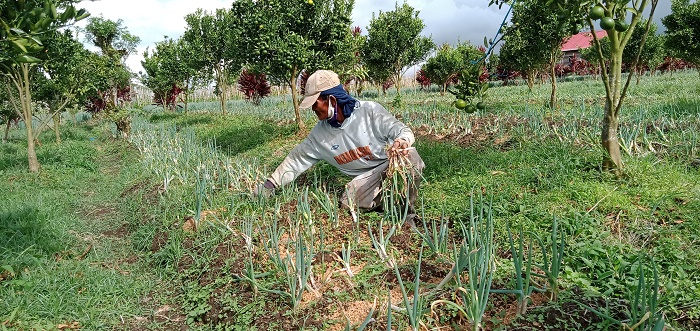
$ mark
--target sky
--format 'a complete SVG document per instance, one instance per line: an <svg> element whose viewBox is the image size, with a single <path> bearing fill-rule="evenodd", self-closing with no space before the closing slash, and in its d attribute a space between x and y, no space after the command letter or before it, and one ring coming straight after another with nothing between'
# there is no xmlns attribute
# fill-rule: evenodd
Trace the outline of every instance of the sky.
<svg viewBox="0 0 700 331"><path fill-rule="evenodd" d="M79 4L95 17L101 16L114 21L123 20L123 25L133 35L138 36L141 40L136 53L129 56L125 63L136 73L143 70L140 63L147 46L153 48L156 43L162 41L165 35L176 40L184 33L186 26L184 16L201 8L209 12L219 8L229 8L233 0L99 0L97 1L84 1ZM495 37L508 9L506 4L499 10L497 6L488 6L489 0L407 0L408 4L419 11L419 17L424 20L425 28L422 35L431 36L437 45L445 43L455 44L459 41L469 41L475 45L482 45L484 37L491 38ZM359 26L366 32L373 13L378 15L379 11L392 11L395 7L395 0L356 0L352 16L354 26ZM654 16L660 31L664 29L659 19L670 14L670 0L660 0ZM84 21L77 26L84 26Z"/></svg>

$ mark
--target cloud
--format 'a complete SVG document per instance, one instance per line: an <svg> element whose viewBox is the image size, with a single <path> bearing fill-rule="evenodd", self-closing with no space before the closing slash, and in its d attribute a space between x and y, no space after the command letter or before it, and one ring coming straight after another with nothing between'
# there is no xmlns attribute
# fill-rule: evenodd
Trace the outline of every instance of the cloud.
<svg viewBox="0 0 700 331"><path fill-rule="evenodd" d="M414 0L406 2L419 12L418 17L424 21L425 27L422 34L426 36L431 36L436 44L450 43L455 44L459 41L468 41L476 45L482 45L484 37L492 38L496 35L497 31L507 12L507 5L500 9L496 6L488 6L488 1L466 0ZM395 3L385 1L357 0L353 14L353 19L356 24L363 28L364 33L372 17L372 11L378 15L380 10L384 12L395 10Z"/></svg>

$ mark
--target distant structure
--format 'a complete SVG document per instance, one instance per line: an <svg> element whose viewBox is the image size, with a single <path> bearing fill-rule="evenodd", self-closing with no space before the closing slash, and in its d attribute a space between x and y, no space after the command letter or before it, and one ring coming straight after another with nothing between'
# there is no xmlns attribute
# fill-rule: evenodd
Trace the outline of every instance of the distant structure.
<svg viewBox="0 0 700 331"><path fill-rule="evenodd" d="M592 45L593 41L592 35L590 31L585 32L581 32L572 36L565 40L562 46L561 50L563 54L561 59L560 64L569 64L571 58L575 56L580 59L581 55L579 50L588 48ZM607 32L604 30L597 30L596 33L596 37L600 39L607 36Z"/></svg>

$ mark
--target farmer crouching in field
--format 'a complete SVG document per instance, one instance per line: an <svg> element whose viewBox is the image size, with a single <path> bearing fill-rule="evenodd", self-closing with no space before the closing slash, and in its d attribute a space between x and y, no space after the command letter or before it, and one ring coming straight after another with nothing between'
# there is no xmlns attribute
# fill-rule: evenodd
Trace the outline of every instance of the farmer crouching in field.
<svg viewBox="0 0 700 331"><path fill-rule="evenodd" d="M408 211L404 220L413 225L416 198L424 163L415 149L411 147L415 140L411 129L391 115L382 105L371 101L360 101L353 98L346 92L340 83L336 73L326 70L318 70L308 78L305 88L305 94L300 106L301 109L312 108L319 120L308 136L292 150L264 184L257 187L254 192L256 196L261 194L270 195L278 187L288 184L305 171L319 161L324 160L338 168L342 173L354 177L346 186L346 192L341 199L341 207L352 210L352 204L364 211L382 211L382 183L386 175L390 157L396 153L402 153L412 164L409 176L413 178L408 189Z"/></svg>

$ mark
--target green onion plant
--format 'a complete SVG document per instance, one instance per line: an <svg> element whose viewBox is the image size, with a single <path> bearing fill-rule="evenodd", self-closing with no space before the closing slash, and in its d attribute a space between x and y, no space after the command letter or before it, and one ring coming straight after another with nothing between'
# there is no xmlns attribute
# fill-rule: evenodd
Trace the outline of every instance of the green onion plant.
<svg viewBox="0 0 700 331"><path fill-rule="evenodd" d="M409 302L407 295L407 291L401 277L400 272L396 264L393 266L402 295L406 313L407 313L409 320L409 324L413 331L419 330L420 326L424 324L420 321L425 311L425 300L420 294L419 290L420 288L420 275L423 251L424 246L422 244L421 246L415 272L413 300Z"/></svg>
<svg viewBox="0 0 700 331"><path fill-rule="evenodd" d="M312 191L311 194L316 200L320 205L323 210L328 214L330 222L332 223L334 227L337 227L339 222L338 206L337 202L332 200L329 194L321 190L318 190L318 193Z"/></svg>
<svg viewBox="0 0 700 331"><path fill-rule="evenodd" d="M367 226L372 243L379 256L382 261L386 263L388 267L395 267L395 261L389 257L387 250L389 246L391 237L395 232L397 228L397 224L392 224L389 230L385 235L384 228L384 221L387 217L382 217L378 226L378 237L375 236L372 230L372 225L368 222Z"/></svg>
<svg viewBox="0 0 700 331"><path fill-rule="evenodd" d="M559 284L558 280L562 265L566 240L564 235L560 234L558 224L556 216L553 221L552 228L550 232L550 240L549 245L545 245L545 242L538 236L534 234L531 234L537 241L540 245L544 263L535 265L544 273L548 283L548 289L550 293L550 300L556 301L558 296ZM532 276L541 277L542 276L534 272Z"/></svg>
<svg viewBox="0 0 700 331"><path fill-rule="evenodd" d="M453 254L454 260L452 269L444 279L436 286L435 290L439 290L447 284L454 277L456 281L456 287L461 296L463 309L459 304L445 300L437 302L446 304L458 308L469 320L475 331L482 330L483 326L482 320L487 306L495 269L494 256L495 247L493 241L493 222L491 204L486 204L481 195L477 214L474 204L473 191L470 200L470 213L469 224L460 223L463 236L459 249L453 242ZM465 283L462 274L465 270L467 274Z"/></svg>
<svg viewBox="0 0 700 331"><path fill-rule="evenodd" d="M430 227L428 227L428 221L423 221L424 232L416 231L426 245L436 254L447 254L447 246L449 229L448 222L445 218L444 211L439 223L434 219L430 219ZM425 216L423 215L422 219L426 220Z"/></svg>
<svg viewBox="0 0 700 331"><path fill-rule="evenodd" d="M521 224L519 231L518 241L516 246L513 236L510 225L507 228L510 247L514 270L515 289L495 289L490 292L495 293L511 293L516 295L517 301L517 311L518 315L522 315L526 313L528 303L533 292L545 292L547 287L538 287L534 284L532 267L533 263L532 250L533 252L533 240L529 239L527 250L527 255L525 255L525 233Z"/></svg>

